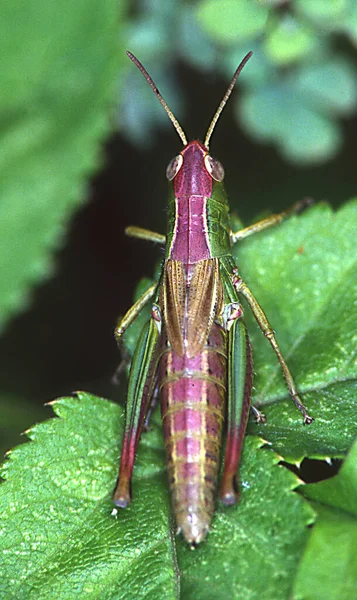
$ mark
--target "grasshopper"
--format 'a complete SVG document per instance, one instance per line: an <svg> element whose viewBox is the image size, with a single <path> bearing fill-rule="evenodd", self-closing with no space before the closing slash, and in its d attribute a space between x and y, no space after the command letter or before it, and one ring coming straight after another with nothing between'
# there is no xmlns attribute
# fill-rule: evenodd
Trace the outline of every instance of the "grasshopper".
<svg viewBox="0 0 357 600"><path fill-rule="evenodd" d="M215 506L223 425L226 420L226 443L219 497L223 505L234 505L238 498L238 468L250 406L253 368L251 346L244 321L240 296L246 300L258 324L276 354L293 401L302 414L305 425L313 421L299 397L295 383L278 345L272 327L255 297L240 276L232 255L232 246L251 235L266 229L301 211L306 206L306 201L299 202L285 212L273 215L236 232L232 232L229 221L229 206L223 185L224 169L220 162L209 154L209 145L213 130L242 69L253 53L248 53L238 67L208 129L204 143L197 140L188 142L181 127L144 67L134 55L127 51L129 57L143 74L171 120L183 144L183 149L168 165L166 174L170 187L168 205L168 227L166 236L136 227L127 227L126 234L165 245L165 256L159 281L152 285L129 310L118 324L114 333L120 346L123 334L147 303L152 302L151 318L143 328L132 359L128 385L125 421L119 475L113 497L116 506L125 508L131 500L131 482L135 456L140 436L156 397L160 397L162 419L173 510L178 530L192 546L204 540L209 530ZM264 421L264 415L252 406L256 420Z"/></svg>

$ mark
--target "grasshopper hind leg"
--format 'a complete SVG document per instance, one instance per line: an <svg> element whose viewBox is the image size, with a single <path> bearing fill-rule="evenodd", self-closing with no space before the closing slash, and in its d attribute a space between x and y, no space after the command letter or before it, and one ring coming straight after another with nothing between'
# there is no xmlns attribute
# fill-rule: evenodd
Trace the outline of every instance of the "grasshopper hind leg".
<svg viewBox="0 0 357 600"><path fill-rule="evenodd" d="M228 404L227 427L227 439L224 460L224 469L220 489L220 499L222 503L228 506L236 503L239 495L238 484L238 469L250 407L253 373L253 367L251 347L245 324L241 318L237 318L228 332Z"/></svg>
<svg viewBox="0 0 357 600"><path fill-rule="evenodd" d="M134 354L129 377L124 429L119 474L113 496L114 505L124 509L131 501L131 482L137 448L153 396L156 378L159 332L154 319L150 319L143 329Z"/></svg>

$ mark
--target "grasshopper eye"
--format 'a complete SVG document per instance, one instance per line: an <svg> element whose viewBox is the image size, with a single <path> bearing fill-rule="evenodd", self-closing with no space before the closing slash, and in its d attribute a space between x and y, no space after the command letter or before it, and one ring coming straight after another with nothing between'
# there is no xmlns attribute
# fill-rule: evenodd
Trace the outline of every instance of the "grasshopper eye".
<svg viewBox="0 0 357 600"><path fill-rule="evenodd" d="M183 155L179 154L171 160L166 170L166 176L169 181L171 181L177 174L181 167L183 163Z"/></svg>
<svg viewBox="0 0 357 600"><path fill-rule="evenodd" d="M218 160L214 159L209 155L206 155L204 159L206 169L213 179L219 182L223 181L225 174L223 166Z"/></svg>

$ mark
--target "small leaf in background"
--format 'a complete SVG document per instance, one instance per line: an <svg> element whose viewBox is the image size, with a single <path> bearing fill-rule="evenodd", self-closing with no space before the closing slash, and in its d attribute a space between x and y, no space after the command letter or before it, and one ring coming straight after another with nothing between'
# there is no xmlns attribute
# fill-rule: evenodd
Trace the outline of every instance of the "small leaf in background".
<svg viewBox="0 0 357 600"><path fill-rule="evenodd" d="M307 103L301 94L290 84L281 83L264 87L250 91L241 98L236 110L237 117L241 119L244 129L251 135L258 139L277 143L281 151L291 159L302 164L307 163L318 162L337 152L341 143L341 136L337 125L328 117L318 113L314 108Z"/></svg>
<svg viewBox="0 0 357 600"><path fill-rule="evenodd" d="M198 68L205 71L209 70L215 70L218 56L218 51L212 43L208 35L203 30L196 16L197 11L196 6L188 4L182 7L181 20L179 28L182 41L181 50L181 55Z"/></svg>
<svg viewBox="0 0 357 600"><path fill-rule="evenodd" d="M267 6L259 2L247 0L241 0L237 2L234 0L203 0L198 4L197 14L200 25L210 36L218 42L227 44L235 42L243 42L253 38L264 31L269 13Z"/></svg>
<svg viewBox="0 0 357 600"><path fill-rule="evenodd" d="M324 0L295 0L294 5L295 10L304 17L309 19L317 25L324 29L333 29L338 22L342 21L345 16L348 0L330 0L327 2Z"/></svg>
<svg viewBox="0 0 357 600"><path fill-rule="evenodd" d="M313 501L313 505L317 512L318 517L299 568L294 588L294 598L308 600L349 600L355 597L357 585L357 443L355 443L337 475L331 479L302 487L302 494Z"/></svg>
<svg viewBox="0 0 357 600"><path fill-rule="evenodd" d="M197 3L165 4L165 12L155 0L140 5L136 19L132 20L129 38L139 56L155 66L165 64L161 74L165 79L163 90L175 98L175 93L181 100L181 107L185 106L179 78L174 78L176 58L183 58L201 72L225 73L228 82L242 56L252 49L255 56L240 78L239 88L248 90L246 103L254 105L255 113L247 107L237 114L237 119L249 135L260 141L267 139L277 145L282 155L293 163L322 163L334 157L341 148L341 131L336 119L356 111L356 94L350 93L356 86L354 63L357 15L355 0L298 0L282 4L277 0L201 0ZM142 136L148 144L150 140L145 127L140 130L129 113L127 124L125 114L122 123L125 134L138 142ZM150 110L139 101L138 120L150 126ZM328 73L332 61L344 63L340 76L341 86L336 76ZM274 131L267 138L265 116L269 111L275 124ZM354 45L342 44L336 45L336 37L342 40L344 35L349 37ZM315 81L314 98L309 99L309 70L311 74L310 85ZM299 89L294 78L303 79L306 72L307 81ZM335 99L346 108L336 110ZM185 120L183 113L174 109L181 121ZM318 90L321 94L317 106L315 101ZM327 71L319 76L319 67ZM259 69L253 66L259 60ZM330 107L330 95L334 98Z"/></svg>
<svg viewBox="0 0 357 600"><path fill-rule="evenodd" d="M356 109L357 103L357 78L355 69L348 60L337 59L333 59L323 64L312 64L302 67L297 73L295 79L295 84L297 92L312 106L322 113L327 115L340 114L350 114Z"/></svg>
<svg viewBox="0 0 357 600"><path fill-rule="evenodd" d="M228 48L227 51L221 59L220 65L223 70L228 82L241 60L249 51L253 51L253 57L249 61L249 65L242 70L239 76L238 88L241 84L243 89L245 83L248 89L254 89L261 86L266 86L267 82L272 82L276 77L276 67L265 53L261 52L260 46L255 42L248 42L243 45L238 45ZM242 90L241 96L244 95Z"/></svg>
<svg viewBox="0 0 357 600"><path fill-rule="evenodd" d="M299 59L306 56L313 51L314 47L317 42L316 36L313 30L300 21L288 14L280 19L276 19L274 23L270 23L268 35L264 46L268 57L273 61L281 65L286 65Z"/></svg>
<svg viewBox="0 0 357 600"><path fill-rule="evenodd" d="M341 27L351 39L351 41L356 45L357 37L357 3L353 0L346 0L346 8L344 17L344 21Z"/></svg>
<svg viewBox="0 0 357 600"><path fill-rule="evenodd" d="M277 81L272 80L257 86L251 86L250 90L239 102L236 113L242 120L245 129L257 138L277 142L283 152L293 160L303 163L319 162L336 153L340 146L342 139L341 131L334 117L338 115L349 114L357 107L357 79L352 65L346 60L334 59L327 62L317 64L313 63L302 66L290 75Z"/></svg>
<svg viewBox="0 0 357 600"><path fill-rule="evenodd" d="M150 145L154 133L160 126L165 127L168 120L165 112L159 102L155 101L152 91L145 80L142 78L135 68L131 68L126 84L122 92L122 100L117 116L118 124L125 123L126 132L130 138L132 143L142 147ZM165 70L164 65L158 65L157 61L152 62L145 60L145 66L160 89L162 88L161 83L162 79L165 78L165 98L169 105L175 113L179 114L181 110L179 95L177 93L177 85L173 78Z"/></svg>
<svg viewBox="0 0 357 600"><path fill-rule="evenodd" d="M10 315L27 304L30 286L48 276L52 269L52 250L60 244L65 233L65 225L74 209L84 200L86 178L100 163L98 145L109 132L108 112L115 93L115 79L118 67L118 3L112 0L101 3L88 0L58 2L44 0L25 5L21 3L2 4L0 20L2 24L2 68L0 169L1 175L0 234L1 245L0 266L0 322L4 323Z"/></svg>

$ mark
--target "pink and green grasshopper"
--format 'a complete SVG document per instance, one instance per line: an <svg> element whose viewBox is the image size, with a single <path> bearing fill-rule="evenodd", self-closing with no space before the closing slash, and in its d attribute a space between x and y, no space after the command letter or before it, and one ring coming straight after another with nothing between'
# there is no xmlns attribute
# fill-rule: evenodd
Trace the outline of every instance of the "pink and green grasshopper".
<svg viewBox="0 0 357 600"><path fill-rule="evenodd" d="M246 300L265 336L269 341L279 360L292 400L303 415L304 423L311 423L312 419L301 401L291 374L280 350L272 328L261 307L241 277L232 256L232 246L237 242L278 223L305 208L306 202L298 203L288 211L268 217L233 234L229 222L229 208L223 185L224 168L209 152L209 142L216 123L232 91L239 74L252 53L248 53L238 67L208 129L204 143L195 140L188 143L184 132L142 64L128 51L129 57L141 71L166 111L183 143L183 149L168 165L166 175L170 185L168 208L168 230L166 236L136 227L126 228L127 235L165 244L165 256L159 281L150 287L118 323L115 334L119 344L125 331L147 303L152 302L151 318L142 331L133 356L129 378L123 441L119 475L113 499L116 506L125 508L131 500L131 481L136 451L143 427L147 422L155 398L159 395L173 508L178 530L192 546L200 542L207 536L214 511L218 478L223 425L226 420L226 443L219 497L224 505L234 505L238 498L237 472L250 406L253 368L251 348L244 321L240 295ZM252 406L257 421L265 417Z"/></svg>

